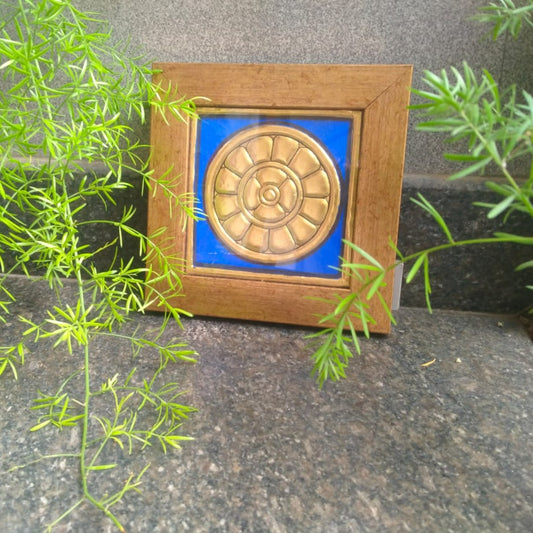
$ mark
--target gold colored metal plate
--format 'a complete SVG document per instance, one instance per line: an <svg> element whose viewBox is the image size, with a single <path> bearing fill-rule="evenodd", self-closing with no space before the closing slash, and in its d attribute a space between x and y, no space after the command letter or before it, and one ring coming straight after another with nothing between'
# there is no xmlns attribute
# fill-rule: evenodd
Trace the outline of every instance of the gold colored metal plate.
<svg viewBox="0 0 533 533"><path fill-rule="evenodd" d="M266 124L247 128L231 138L219 147L207 169L204 185L204 206L210 224L214 232L227 248L241 258L263 264L282 264L296 261L313 252L329 235L336 222L340 198L340 183L336 167L325 149L314 139L300 129L283 125Z"/></svg>

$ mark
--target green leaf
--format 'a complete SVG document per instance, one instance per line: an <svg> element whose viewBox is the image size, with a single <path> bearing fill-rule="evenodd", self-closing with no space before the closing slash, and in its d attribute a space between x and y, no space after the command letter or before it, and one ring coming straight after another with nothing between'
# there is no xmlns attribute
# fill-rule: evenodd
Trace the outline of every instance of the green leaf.
<svg viewBox="0 0 533 533"><path fill-rule="evenodd" d="M379 291L377 295L382 307L386 313L392 324L396 325L396 320L390 308L386 302L383 296Z"/></svg>
<svg viewBox="0 0 533 533"><path fill-rule="evenodd" d="M423 264L426 258L426 254L425 252L421 252L420 254L409 271L406 277L406 283L410 283L413 279Z"/></svg>
<svg viewBox="0 0 533 533"><path fill-rule="evenodd" d="M491 219L495 218L511 206L515 200L515 195L509 195L491 209L487 214L487 218Z"/></svg>
<svg viewBox="0 0 533 533"><path fill-rule="evenodd" d="M525 270L523 269L529 268L533 268L533 260L529 260L517 266L515 270L518 271Z"/></svg>
<svg viewBox="0 0 533 533"><path fill-rule="evenodd" d="M485 182L486 187L495 192L503 196L507 196L510 194L514 194L514 189L510 186L506 184L501 184L490 181L486 181L488 182Z"/></svg>
<svg viewBox="0 0 533 533"><path fill-rule="evenodd" d="M424 286L426 305L429 312L432 313L432 308L430 298L431 292L431 288L429 272L429 259L428 255L424 255Z"/></svg>
<svg viewBox="0 0 533 533"><path fill-rule="evenodd" d="M389 246L395 253L399 260L403 261L404 257L400 250L398 248L396 244L389 235L388 242Z"/></svg>
<svg viewBox="0 0 533 533"><path fill-rule="evenodd" d="M370 287L370 288L367 294L367 300L371 300L372 298L376 293L378 291L384 286L386 286L386 282L384 284L385 272L383 272L377 276Z"/></svg>
<svg viewBox="0 0 533 533"><path fill-rule="evenodd" d="M115 468L117 466L116 462L115 464L106 464L89 466L88 465L87 470L99 471L103 470L107 470Z"/></svg>
<svg viewBox="0 0 533 533"><path fill-rule="evenodd" d="M484 156L469 154L463 154L447 153L443 156L448 160L453 161L464 162L479 161L487 159Z"/></svg>
<svg viewBox="0 0 533 533"><path fill-rule="evenodd" d="M479 171L483 170L493 159L490 157L485 157L474 164L467 167L449 176L449 180L452 181L474 174Z"/></svg>
<svg viewBox="0 0 533 533"><path fill-rule="evenodd" d="M533 245L533 237L516 235L503 232L496 232L494 235L499 238L503 241L514 242L519 244L528 245Z"/></svg>
<svg viewBox="0 0 533 533"><path fill-rule="evenodd" d="M383 268L381 264L373 257L367 252L360 247L353 243L347 240L343 239L344 243L355 251L364 258L370 263L381 270L383 270Z"/></svg>
<svg viewBox="0 0 533 533"><path fill-rule="evenodd" d="M342 268L345 269L350 269L354 271L365 270L375 272L380 272L383 270L382 267L378 267L378 266L361 263L352 263L342 261Z"/></svg>
<svg viewBox="0 0 533 533"><path fill-rule="evenodd" d="M50 419L47 419L42 422L39 423L31 428L30 427L30 431L37 431L42 428L48 425L51 421Z"/></svg>
<svg viewBox="0 0 533 533"><path fill-rule="evenodd" d="M446 223L443 218L435 207L420 193L418 193L418 199L412 198L411 199L412 202L421 207L433 217L440 227L446 236L449 242L453 244L454 240L453 237Z"/></svg>

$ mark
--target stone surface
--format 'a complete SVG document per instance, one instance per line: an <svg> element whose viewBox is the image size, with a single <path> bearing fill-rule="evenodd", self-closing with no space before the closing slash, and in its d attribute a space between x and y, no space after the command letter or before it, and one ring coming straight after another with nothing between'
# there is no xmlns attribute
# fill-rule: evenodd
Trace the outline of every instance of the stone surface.
<svg viewBox="0 0 533 533"><path fill-rule="evenodd" d="M530 63L533 31L525 31L517 43L510 38L492 42L488 36L489 27L470 19L480 7L489 3L483 0L361 0L269 0L264 2L236 0L184 0L177 3L172 0L86 0L82 8L99 12L112 25L116 40L130 38L133 46L146 52L154 61L185 62L289 63L410 64L414 66L413 87L424 88L421 80L424 70L438 71L451 66L460 67L464 59L477 70L487 68L502 85L516 83L525 88L533 89L532 71L523 66ZM446 149L442 137L418 132L414 127L420 116L412 112L407 143L406 172L433 174L452 172L455 167L443 160L442 155Z"/></svg>
<svg viewBox="0 0 533 533"><path fill-rule="evenodd" d="M131 472L138 472L148 461L152 465L143 479L142 495L130 494L116 510L127 531L146 532L192 531L197 532L336 532L407 531L530 532L533 526L531 387L533 346L519 323L508 317L441 312L430 316L423 310L401 309L391 336L377 336L363 343L364 356L353 360L345 381L318 389L309 376L310 362L303 329L218 320L187 319L183 333L173 327L167 334L183 336L200 354L197 365L178 364L168 369L167 380L178 381L187 393L179 401L200 409L182 426L183 433L197 439L164 456L156 446L130 458L115 449L112 453L120 468L101 475L103 488L123 483ZM36 454L75 450L80 430L28 432L38 415L29 409L38 389L49 393L80 365L79 357L46 346L33 352L16 381L5 375L1 378L0 445L0 502L3 532L20 533L39 530L73 503L78 493L75 460L57 459L7 473L13 465L34 459ZM126 376L132 365L126 344L107 339L96 343L93 354L94 387L115 374ZM10 285L21 299L15 311L38 318L51 303L45 286L16 281ZM113 531L109 521L90 507L84 505L56 529L62 532ZM0 331L0 344L5 345L21 334L15 319ZM155 368L154 354L145 353L135 363L142 376ZM161 325L161 316L135 317L135 323L145 330Z"/></svg>
<svg viewBox="0 0 533 533"><path fill-rule="evenodd" d="M430 273L432 289L431 299L433 307L463 310L490 312L521 312L533 304L533 292L525 288L532 283L533 275L530 269L515 271L518 265L531 259L532 253L531 246L506 243L460 247L432 254L430 258ZM452 182L441 176L412 176L405 176L403 185L398 244L401 251L406 256L412 253L446 243L447 238L435 220L426 212L410 200L420 194L430 201L443 217L456 241L493 237L495 232L506 232L521 235L531 235L531 216L515 212L504 221L502 216L491 220L487 219L487 209L475 206L473 202L497 203L502 198L488 190L482 178L470 178ZM425 307L423 277L421 271L411 284L404 283L409 269L408 265L404 271L401 304L407 307Z"/></svg>

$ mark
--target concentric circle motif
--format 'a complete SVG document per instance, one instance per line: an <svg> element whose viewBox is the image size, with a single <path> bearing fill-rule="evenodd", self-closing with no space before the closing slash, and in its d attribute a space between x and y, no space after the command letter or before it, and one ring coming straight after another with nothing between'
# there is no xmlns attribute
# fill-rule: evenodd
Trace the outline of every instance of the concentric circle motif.
<svg viewBox="0 0 533 533"><path fill-rule="evenodd" d="M212 230L228 249L241 258L263 264L278 264L296 261L314 251L328 236L335 223L340 200L340 183L336 168L330 157L321 145L307 134L299 129L282 125L269 124L250 127L233 136L219 147L207 169L204 184L204 206Z"/></svg>

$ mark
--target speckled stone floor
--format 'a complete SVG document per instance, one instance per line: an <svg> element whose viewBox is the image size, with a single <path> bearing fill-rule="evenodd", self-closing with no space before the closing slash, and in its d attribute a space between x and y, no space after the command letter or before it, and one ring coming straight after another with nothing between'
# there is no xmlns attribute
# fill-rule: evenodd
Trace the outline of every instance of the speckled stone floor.
<svg viewBox="0 0 533 533"><path fill-rule="evenodd" d="M182 336L201 354L197 365L177 364L168 371L168 379L178 381L187 392L180 400L199 409L182 427L184 433L196 439L165 455L154 446L131 458L116 451L115 458L120 467L105 475L109 482L121 483L148 462L152 465L143 478L142 495L130 493L115 510L129 532L371 532L375 531L460 532L533 532L533 432L531 387L533 344L515 319L442 311L430 316L422 309L401 309L392 334L363 341L364 357L353 361L345 381L318 389L309 376L310 364L303 329L202 319L186 320L184 333L177 330L168 333ZM29 433L38 416L29 408L38 388L49 393L79 365L79 358L45 346L29 357L16 382L4 374L0 381L0 532L13 533L41 531L48 522L62 513L78 496L75 461L57 459L9 472L11 466L32 460L39 453L75 451L79 430L57 431L49 427ZM132 366L126 345L99 341L93 354L94 384L117 373L125 377ZM60 532L113 532L110 521L89 506L82 506L55 529ZM19 310L39 315L49 302L42 285L19 285ZM15 321L0 329L0 345L17 336L21 328ZM155 367L153 355L147 353L134 363L143 373ZM141 328L157 327L162 317L153 315L135 319Z"/></svg>

